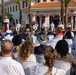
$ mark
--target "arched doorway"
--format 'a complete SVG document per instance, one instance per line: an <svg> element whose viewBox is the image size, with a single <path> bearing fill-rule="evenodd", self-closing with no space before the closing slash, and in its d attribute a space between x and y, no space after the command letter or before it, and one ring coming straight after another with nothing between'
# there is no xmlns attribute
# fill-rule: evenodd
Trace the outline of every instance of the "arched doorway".
<svg viewBox="0 0 76 75"><path fill-rule="evenodd" d="M53 15L55 16L50 15L49 20L50 25L51 24L52 20L55 25L56 28L59 23L59 15Z"/></svg>
<svg viewBox="0 0 76 75"><path fill-rule="evenodd" d="M40 26L40 17L38 16L36 16L36 22L37 22L39 26L38 27L39 30Z"/></svg>
<svg viewBox="0 0 76 75"><path fill-rule="evenodd" d="M54 23L56 28L58 26L59 22L59 15L54 15L56 16L52 16L52 20Z"/></svg>

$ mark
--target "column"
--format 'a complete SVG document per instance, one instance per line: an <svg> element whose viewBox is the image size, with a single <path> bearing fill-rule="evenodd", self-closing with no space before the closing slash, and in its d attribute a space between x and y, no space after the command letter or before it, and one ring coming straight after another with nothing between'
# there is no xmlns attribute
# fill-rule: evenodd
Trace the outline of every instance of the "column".
<svg viewBox="0 0 76 75"><path fill-rule="evenodd" d="M26 14L26 19L25 17L26 24L29 24L29 21L28 14Z"/></svg>
<svg viewBox="0 0 76 75"><path fill-rule="evenodd" d="M46 0L46 2L50 2L50 0Z"/></svg>
<svg viewBox="0 0 76 75"><path fill-rule="evenodd" d="M42 0L39 2L43 2L43 0Z"/></svg>
<svg viewBox="0 0 76 75"><path fill-rule="evenodd" d="M45 20L46 24L49 24L49 16L45 17Z"/></svg>
<svg viewBox="0 0 76 75"><path fill-rule="evenodd" d="M40 17L40 25L39 23L40 27L39 28L41 29L39 29L41 32L42 21L42 17Z"/></svg>
<svg viewBox="0 0 76 75"><path fill-rule="evenodd" d="M61 14L59 17L59 22L61 22Z"/></svg>
<svg viewBox="0 0 76 75"><path fill-rule="evenodd" d="M49 16L48 16L46 17L45 18L45 23L47 24L48 30L50 26L49 21Z"/></svg>
<svg viewBox="0 0 76 75"><path fill-rule="evenodd" d="M73 13L71 17L71 21L72 31L73 29Z"/></svg>
<svg viewBox="0 0 76 75"><path fill-rule="evenodd" d="M75 17L75 29L76 27L76 15Z"/></svg>

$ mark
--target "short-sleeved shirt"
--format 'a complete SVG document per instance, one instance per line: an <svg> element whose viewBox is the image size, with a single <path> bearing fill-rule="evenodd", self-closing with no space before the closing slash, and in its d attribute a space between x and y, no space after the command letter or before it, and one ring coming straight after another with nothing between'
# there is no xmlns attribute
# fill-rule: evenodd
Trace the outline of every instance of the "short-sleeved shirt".
<svg viewBox="0 0 76 75"><path fill-rule="evenodd" d="M10 57L1 57L0 55L0 75L25 75L24 72L22 65L18 62L14 60Z"/></svg>

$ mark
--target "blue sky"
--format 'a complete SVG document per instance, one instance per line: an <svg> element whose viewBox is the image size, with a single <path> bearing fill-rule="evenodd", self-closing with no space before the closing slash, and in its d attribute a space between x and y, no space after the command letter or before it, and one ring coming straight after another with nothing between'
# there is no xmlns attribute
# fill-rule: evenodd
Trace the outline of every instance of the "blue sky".
<svg viewBox="0 0 76 75"><path fill-rule="evenodd" d="M5 2L10 0L4 0ZM0 0L0 4L1 2L1 0Z"/></svg>

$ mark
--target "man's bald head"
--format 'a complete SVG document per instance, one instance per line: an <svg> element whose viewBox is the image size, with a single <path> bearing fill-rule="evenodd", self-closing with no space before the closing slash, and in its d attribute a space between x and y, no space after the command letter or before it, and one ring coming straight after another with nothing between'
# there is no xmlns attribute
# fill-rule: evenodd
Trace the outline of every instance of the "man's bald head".
<svg viewBox="0 0 76 75"><path fill-rule="evenodd" d="M1 44L1 49L2 53L7 54L11 53L14 48L14 46L12 42L13 41L8 40L4 40Z"/></svg>

